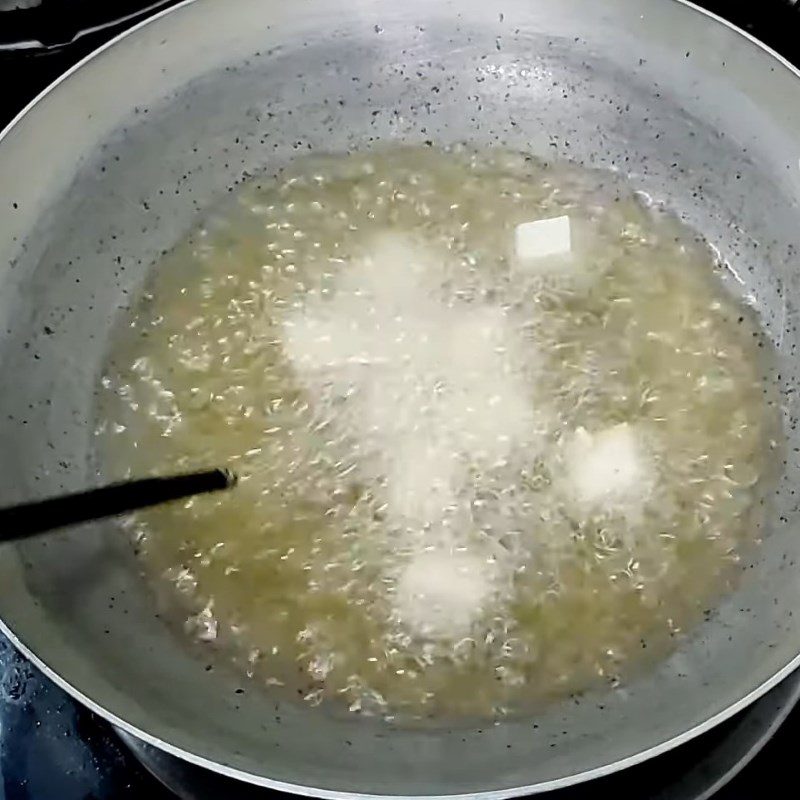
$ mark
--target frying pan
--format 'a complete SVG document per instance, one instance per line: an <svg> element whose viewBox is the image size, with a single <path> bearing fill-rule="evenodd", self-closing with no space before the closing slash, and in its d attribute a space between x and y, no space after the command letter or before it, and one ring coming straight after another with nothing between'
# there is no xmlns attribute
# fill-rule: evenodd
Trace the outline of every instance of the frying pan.
<svg viewBox="0 0 800 800"><path fill-rule="evenodd" d="M412 729L284 701L222 669L206 670L206 661L169 632L142 580L124 536L108 522L0 548L1 627L28 656L74 696L124 730L174 755L255 784L318 796L511 796L548 790L612 772L667 750L724 720L782 680L800 661L800 515L798 511L798 323L800 219L800 77L795 69L744 33L687 3L670 0L403 0L294 0L193 0L140 25L72 69L23 113L0 139L0 444L2 505L85 487L103 473L92 450L94 394L112 328L135 300L150 267L217 199L250 173L275 173L300 152L339 152L383 142L496 145L626 173L632 185L673 209L717 248L732 290L753 302L779 354L766 379L779 387L787 435L776 452L782 467L761 544L743 566L740 587L660 665L618 690L595 691L550 706L533 718Z"/></svg>

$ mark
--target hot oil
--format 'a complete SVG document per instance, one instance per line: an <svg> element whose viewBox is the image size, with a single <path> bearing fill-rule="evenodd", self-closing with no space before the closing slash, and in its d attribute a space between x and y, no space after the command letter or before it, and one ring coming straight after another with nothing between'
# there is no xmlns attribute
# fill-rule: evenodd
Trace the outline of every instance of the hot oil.
<svg viewBox="0 0 800 800"><path fill-rule="evenodd" d="M397 148L369 154L301 160L275 180L255 181L163 260L133 321L116 339L107 376L99 432L108 470L117 477L227 464L242 476L236 492L148 511L133 520L143 564L186 634L238 662L255 680L316 703L330 701L362 713L406 717L502 714L603 683L614 685L665 654L731 588L742 552L760 537L760 511L779 420L761 377L767 347L752 313L727 294L707 246L671 216L647 207L610 176L506 152ZM568 214L573 228L572 256L531 268L514 257L512 240L516 224Z"/></svg>

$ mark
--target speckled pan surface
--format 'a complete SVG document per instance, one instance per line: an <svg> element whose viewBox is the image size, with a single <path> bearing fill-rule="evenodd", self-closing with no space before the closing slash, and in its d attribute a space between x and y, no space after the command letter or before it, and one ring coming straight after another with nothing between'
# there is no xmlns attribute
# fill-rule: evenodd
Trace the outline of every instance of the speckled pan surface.
<svg viewBox="0 0 800 800"><path fill-rule="evenodd" d="M513 0L501 3L431 0L279 3L268 0L194 0L138 28L79 67L24 115L0 140L0 359L1 502L78 487L92 479L90 436L94 386L113 322L133 301L151 263L245 173L276 170L300 151L339 151L385 141L497 144L624 171L636 186L671 205L716 245L730 265L731 288L751 295L782 355L773 377L780 385L787 415L786 460L764 545L744 573L742 587L666 664L623 691L580 698L538 717L480 729L401 731L374 721L335 718L317 710L284 705L214 669L182 649L155 616L120 533L101 524L1 552L0 617L20 643L77 695L123 727L172 752L254 782L316 795L513 795L552 788L613 770L666 748L733 712L785 675L800 654L800 524L794 487L798 486L796 368L800 168L800 81L796 72L752 40L691 6L669 0Z"/></svg>

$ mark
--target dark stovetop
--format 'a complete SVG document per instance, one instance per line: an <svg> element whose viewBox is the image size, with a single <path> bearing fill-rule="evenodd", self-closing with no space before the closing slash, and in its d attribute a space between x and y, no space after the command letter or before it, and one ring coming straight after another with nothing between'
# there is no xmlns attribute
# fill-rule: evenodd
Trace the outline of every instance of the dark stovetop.
<svg viewBox="0 0 800 800"><path fill-rule="evenodd" d="M31 665L0 634L0 800L125 800L143 797L160 800L172 797L137 763L106 723L76 704ZM5 125L26 103L63 71L115 34L157 9L176 4L174 0L0 0L0 126ZM800 13L779 0L756 3L751 0L699 0L698 4L724 16L767 43L791 61L800 64ZM793 795L791 758L800 734L800 707L759 755L721 792L715 795L715 800L748 800L763 793L766 782ZM642 800L649 795L644 784L638 797L630 800Z"/></svg>

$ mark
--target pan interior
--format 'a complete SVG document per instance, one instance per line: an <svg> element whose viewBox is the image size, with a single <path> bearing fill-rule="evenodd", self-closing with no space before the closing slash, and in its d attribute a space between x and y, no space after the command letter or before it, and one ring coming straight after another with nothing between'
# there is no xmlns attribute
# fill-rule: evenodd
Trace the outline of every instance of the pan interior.
<svg viewBox="0 0 800 800"><path fill-rule="evenodd" d="M762 380L773 354L751 309L727 295L707 244L668 213L647 206L610 173L501 150L400 146L347 155L300 157L276 180L255 177L159 263L132 320L118 330L103 377L97 428L101 465L109 480L223 463L240 476L236 491L151 510L127 521L141 560L175 628L212 658L234 659L241 674L306 703L440 727L454 718L506 718L602 685L616 687L661 659L731 590L760 535L766 508L759 501L772 486L780 425L776 399ZM570 228L570 254L537 259L520 258L511 246L516 226L560 213Z"/></svg>

